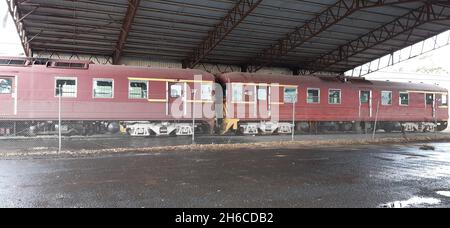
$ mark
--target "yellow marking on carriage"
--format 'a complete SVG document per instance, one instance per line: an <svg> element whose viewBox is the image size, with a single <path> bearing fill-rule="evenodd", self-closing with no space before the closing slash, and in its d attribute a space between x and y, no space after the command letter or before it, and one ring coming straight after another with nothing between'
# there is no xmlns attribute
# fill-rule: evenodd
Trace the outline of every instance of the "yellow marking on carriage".
<svg viewBox="0 0 450 228"><path fill-rule="evenodd" d="M207 84L211 84L215 83L213 81L209 81L195 80L179 80L179 82L185 83L183 82L190 83L198 83Z"/></svg>
<svg viewBox="0 0 450 228"><path fill-rule="evenodd" d="M192 80L188 80L174 79L154 78L145 78L129 77L128 80L133 81L148 81L165 82L183 83L197 83L208 84L212 84L215 82L213 81Z"/></svg>
<svg viewBox="0 0 450 228"><path fill-rule="evenodd" d="M249 83L235 82L230 83L233 85L240 85L253 86L270 87L268 86L275 87L280 87L293 88L297 88L300 86L298 85L290 85L276 84L260 83Z"/></svg>
<svg viewBox="0 0 450 228"><path fill-rule="evenodd" d="M257 104L255 102L251 102L237 101L232 101L232 104Z"/></svg>
<svg viewBox="0 0 450 228"><path fill-rule="evenodd" d="M186 102L191 103L214 103L214 101L210 100L189 100Z"/></svg>
<svg viewBox="0 0 450 228"><path fill-rule="evenodd" d="M165 99L148 99L149 102L161 103L165 103L169 101Z"/></svg>
<svg viewBox="0 0 450 228"><path fill-rule="evenodd" d="M233 119L225 118L223 123L225 127L223 132L222 133L222 134L226 134L230 129L236 130L238 129L238 125L239 119Z"/></svg>
<svg viewBox="0 0 450 228"><path fill-rule="evenodd" d="M172 79L156 78L141 78L129 77L128 80L133 81L148 81L165 82L177 82L177 80L176 79Z"/></svg>

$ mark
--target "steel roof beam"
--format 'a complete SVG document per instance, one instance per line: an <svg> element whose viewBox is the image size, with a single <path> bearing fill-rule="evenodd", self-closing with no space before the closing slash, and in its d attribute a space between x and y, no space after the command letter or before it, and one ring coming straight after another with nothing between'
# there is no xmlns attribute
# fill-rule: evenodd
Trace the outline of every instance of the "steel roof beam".
<svg viewBox="0 0 450 228"><path fill-rule="evenodd" d="M18 4L20 4L23 2L17 2L14 0L6 0L6 4L8 5L8 9L11 16L14 22L17 31L21 41L22 46L27 57L31 57L32 53L29 40L28 40L26 32L22 20L26 17L28 16L36 10L34 10L24 16L22 16L18 7Z"/></svg>
<svg viewBox="0 0 450 228"><path fill-rule="evenodd" d="M421 2L425 0L380 0L376 1L358 0L338 0L337 2L323 11L294 31L286 35L286 37L280 40L269 48L261 52L256 56L249 60L249 72L255 72L266 66L270 65L276 59L286 55L297 47L303 44L314 37L346 18L350 15L360 10L370 8L406 3L417 2Z"/></svg>
<svg viewBox="0 0 450 228"><path fill-rule="evenodd" d="M427 2L422 6L366 34L346 44L342 45L338 48L322 56L313 62L308 63L301 67L317 71L323 71L340 62L345 61L351 57L363 52L380 44L407 32L409 32L422 25L430 22L450 19L450 1L440 1L436 2Z"/></svg>
<svg viewBox="0 0 450 228"><path fill-rule="evenodd" d="M209 32L207 37L203 41L194 51L194 53L185 60L187 67L193 68L215 48L220 42L226 38L228 34L232 32L234 28L240 24L251 12L253 12L262 1L263 0L240 0L228 13L222 20L219 24L215 26L214 30Z"/></svg>
<svg viewBox="0 0 450 228"><path fill-rule="evenodd" d="M113 54L113 64L118 64L119 61L125 45L127 39L137 12L140 2L140 0L129 0L128 8L123 23L117 44L115 50Z"/></svg>

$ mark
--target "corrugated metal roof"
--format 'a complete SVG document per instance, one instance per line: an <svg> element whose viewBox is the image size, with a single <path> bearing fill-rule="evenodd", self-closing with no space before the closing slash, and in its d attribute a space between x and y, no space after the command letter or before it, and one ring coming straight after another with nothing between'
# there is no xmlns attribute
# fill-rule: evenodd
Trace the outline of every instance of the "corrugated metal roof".
<svg viewBox="0 0 450 228"><path fill-rule="evenodd" d="M32 51L53 51L112 56L115 51L129 5L128 0L100 0L96 1L82 0L61 1L57 0L31 0L20 3L16 2ZM141 0L122 52L123 56L142 56L148 58L170 60L182 62L187 59L215 27L239 1L235 0ZM262 51L271 47L291 33L337 2L338 0L301 1L297 0L264 0L211 51L200 61L204 63L213 63L245 65L255 60ZM303 63L312 61L412 11L422 6L424 2L416 2L362 9L355 12L300 45L293 50L271 62L271 66L280 67L301 68ZM352 56L345 60L330 66L329 71L343 72L397 50L450 29L450 20L443 20L424 24L407 33L399 35Z"/></svg>

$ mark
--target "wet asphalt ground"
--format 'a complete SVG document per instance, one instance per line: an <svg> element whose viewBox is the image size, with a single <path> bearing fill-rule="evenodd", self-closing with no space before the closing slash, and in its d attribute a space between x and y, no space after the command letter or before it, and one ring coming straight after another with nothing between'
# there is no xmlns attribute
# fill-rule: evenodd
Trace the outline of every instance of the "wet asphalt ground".
<svg viewBox="0 0 450 228"><path fill-rule="evenodd" d="M231 149L213 152L203 151L167 152L148 154L121 154L82 158L52 158L9 160L0 160L0 207L425 207L450 207L450 199L448 194L450 190L450 143L431 144L437 149L426 151L419 149L420 145L383 145L307 148L293 149L280 148L250 149L237 151Z"/></svg>

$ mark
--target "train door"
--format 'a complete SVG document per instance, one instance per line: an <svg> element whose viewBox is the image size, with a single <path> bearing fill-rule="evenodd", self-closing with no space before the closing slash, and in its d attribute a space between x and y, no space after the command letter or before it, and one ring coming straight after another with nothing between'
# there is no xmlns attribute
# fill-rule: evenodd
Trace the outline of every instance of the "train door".
<svg viewBox="0 0 450 228"><path fill-rule="evenodd" d="M372 117L372 105L373 101L372 94L372 90L361 90L360 92L359 101L360 101L359 114L360 118L366 119Z"/></svg>
<svg viewBox="0 0 450 228"><path fill-rule="evenodd" d="M427 114L426 112L427 117L433 117L433 119L436 115L436 103L435 94L429 93L428 93L425 95L426 109Z"/></svg>
<svg viewBox="0 0 450 228"><path fill-rule="evenodd" d="M171 83L168 83L169 92L168 101L168 114L173 117L176 118L181 118L181 117L186 115L187 107L186 108L187 103L186 92L186 83L175 83L169 82Z"/></svg>
<svg viewBox="0 0 450 228"><path fill-rule="evenodd" d="M244 104L246 105L245 112L246 113L245 118L254 118L255 116L255 105L256 105L255 101L254 97L255 99L254 93L255 93L254 89L255 87L249 85L245 85L247 86L244 86Z"/></svg>
<svg viewBox="0 0 450 228"><path fill-rule="evenodd" d="M16 78L11 76L0 76L0 116L8 116L15 115L16 113L16 107L17 101L15 85L16 87Z"/></svg>
<svg viewBox="0 0 450 228"><path fill-rule="evenodd" d="M268 86L257 86L256 97L256 108L258 116L258 118L265 119L266 119L270 118L269 111L269 95Z"/></svg>

